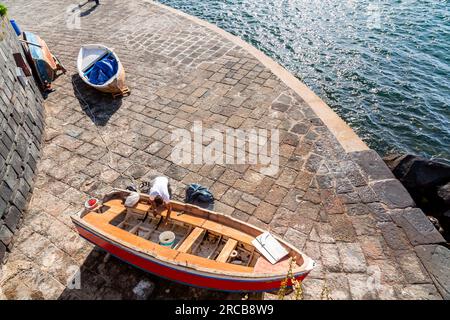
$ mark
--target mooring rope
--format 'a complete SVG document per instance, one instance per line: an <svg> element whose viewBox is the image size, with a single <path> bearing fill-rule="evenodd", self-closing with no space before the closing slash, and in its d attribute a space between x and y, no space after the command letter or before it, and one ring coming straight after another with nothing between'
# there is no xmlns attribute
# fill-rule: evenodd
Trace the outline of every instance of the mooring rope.
<svg viewBox="0 0 450 320"><path fill-rule="evenodd" d="M114 161L113 159L112 152L104 138L97 124L97 121L95 115L90 106L90 105L83 96L73 78L72 77L71 81L74 88L77 94L77 98L83 103L83 109L86 108L88 109L93 121L95 129L105 148L110 161L106 164L109 168L119 173L121 177L125 177L129 179L138 192L140 192L140 188L139 185L133 176L123 172L119 170L113 166ZM132 160L128 159L133 163L131 164L138 164ZM64 72L64 76L68 77L68 75Z"/></svg>

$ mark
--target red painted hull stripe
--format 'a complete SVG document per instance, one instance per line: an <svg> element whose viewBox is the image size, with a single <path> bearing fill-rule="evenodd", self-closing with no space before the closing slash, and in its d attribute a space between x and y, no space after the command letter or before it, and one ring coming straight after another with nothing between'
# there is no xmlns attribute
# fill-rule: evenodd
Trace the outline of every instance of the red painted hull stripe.
<svg viewBox="0 0 450 320"><path fill-rule="evenodd" d="M281 280L251 279L247 280L243 279L230 279L216 278L176 269L160 264L153 262L120 247L96 235L90 231L77 224L77 230L82 237L124 261L153 274L181 283L198 287L227 291L270 291L277 290L280 286ZM307 273L303 273L296 276L297 280L302 280L306 277Z"/></svg>

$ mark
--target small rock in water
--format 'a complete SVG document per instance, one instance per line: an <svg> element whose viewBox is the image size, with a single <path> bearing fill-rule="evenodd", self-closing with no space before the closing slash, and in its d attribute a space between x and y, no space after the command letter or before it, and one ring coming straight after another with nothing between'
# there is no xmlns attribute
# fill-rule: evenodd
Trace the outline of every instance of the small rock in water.
<svg viewBox="0 0 450 320"><path fill-rule="evenodd" d="M142 280L133 288L133 292L136 296L138 300L144 300L148 298L153 291L154 289L154 284L151 282L146 280Z"/></svg>

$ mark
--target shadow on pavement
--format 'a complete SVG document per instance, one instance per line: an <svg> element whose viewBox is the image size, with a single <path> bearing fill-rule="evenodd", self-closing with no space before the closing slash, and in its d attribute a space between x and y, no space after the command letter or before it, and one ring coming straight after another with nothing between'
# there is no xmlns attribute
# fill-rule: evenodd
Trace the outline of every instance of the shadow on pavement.
<svg viewBox="0 0 450 320"><path fill-rule="evenodd" d="M98 126L105 126L114 113L122 106L122 97L113 98L111 94L103 93L89 86L80 78L78 74L74 74L72 77L72 84L75 96L79 101L81 108L92 121L92 122Z"/></svg>
<svg viewBox="0 0 450 320"><path fill-rule="evenodd" d="M60 296L59 300L73 300L84 299L88 300L97 299L104 300L108 299L137 300L170 300L174 299L191 300L206 300L210 299L215 300L226 300L235 299L240 300L247 294L243 293L235 293L223 292L192 287L170 281L150 274L128 264L112 256L105 259L107 255L104 251L96 247L91 252L75 275ZM248 294L248 299L261 299L262 295L261 293L254 294Z"/></svg>

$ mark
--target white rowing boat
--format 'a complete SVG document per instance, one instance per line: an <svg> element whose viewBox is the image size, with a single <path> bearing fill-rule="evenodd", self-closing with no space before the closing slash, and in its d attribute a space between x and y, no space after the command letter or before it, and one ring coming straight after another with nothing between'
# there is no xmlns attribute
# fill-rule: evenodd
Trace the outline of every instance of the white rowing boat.
<svg viewBox="0 0 450 320"><path fill-rule="evenodd" d="M113 96L122 96L130 92L128 88L125 84L125 72L120 60L114 51L105 46L98 44L90 44L82 46L79 52L77 63L77 67L79 75L85 83L100 91L113 94ZM93 83L89 76L91 72L98 62L106 58L108 58L117 62L115 73L111 75L109 79L102 83Z"/></svg>

